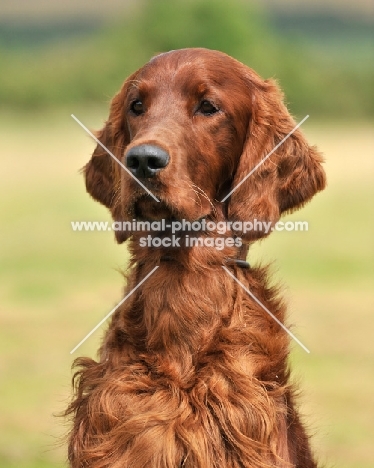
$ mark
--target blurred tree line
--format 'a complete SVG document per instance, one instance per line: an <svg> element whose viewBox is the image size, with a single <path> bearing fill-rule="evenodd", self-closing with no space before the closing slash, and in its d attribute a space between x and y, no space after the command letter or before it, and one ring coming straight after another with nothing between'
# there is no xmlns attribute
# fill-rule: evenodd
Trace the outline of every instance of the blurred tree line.
<svg viewBox="0 0 374 468"><path fill-rule="evenodd" d="M374 116L374 102L372 88L374 73L374 61L365 63L361 67L351 66L350 60L321 59L298 42L290 40L275 30L262 10L248 1L238 0L143 0L130 15L106 26L85 38L67 40L33 49L23 48L11 51L0 47L0 106L27 109L43 108L49 106L96 103L106 103L129 74L159 52L186 47L204 47L221 50L235 57L257 71L264 78L272 77L278 80L285 93L290 110L301 117L307 113L327 117L365 118Z"/></svg>

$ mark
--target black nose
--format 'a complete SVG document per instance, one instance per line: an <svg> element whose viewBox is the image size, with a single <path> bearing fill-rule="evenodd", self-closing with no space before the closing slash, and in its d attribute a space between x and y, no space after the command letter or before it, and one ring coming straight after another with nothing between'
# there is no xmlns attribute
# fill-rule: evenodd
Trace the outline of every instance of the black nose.
<svg viewBox="0 0 374 468"><path fill-rule="evenodd" d="M135 146L129 150L126 156L126 165L135 177L140 178L149 178L154 177L157 173L168 165L170 158L167 152L156 146L143 144L145 145Z"/></svg>

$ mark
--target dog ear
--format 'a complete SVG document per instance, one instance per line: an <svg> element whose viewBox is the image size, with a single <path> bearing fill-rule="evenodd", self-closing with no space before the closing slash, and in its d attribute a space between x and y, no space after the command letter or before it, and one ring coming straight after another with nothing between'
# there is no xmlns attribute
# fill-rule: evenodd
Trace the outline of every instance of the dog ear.
<svg viewBox="0 0 374 468"><path fill-rule="evenodd" d="M97 144L90 160L84 168L84 171L86 187L87 192L97 201L101 203L110 209L114 206L116 189L115 186L114 166L112 158L108 153L101 145ZM111 151L114 149L111 126L111 122L107 122L103 129L96 133L96 136L103 145Z"/></svg>
<svg viewBox="0 0 374 468"><path fill-rule="evenodd" d="M96 135L101 144L97 144L90 160L83 169L87 192L97 201L101 203L110 210L114 221L124 221L123 208L121 202L121 172L123 169L117 161L108 153L107 149L121 162L126 147L130 140L125 122L124 113L125 99L130 81L133 77L133 74L124 84L118 94L116 94L111 103L109 117L105 125ZM124 242L128 237L125 232L119 231L114 232L119 243Z"/></svg>
<svg viewBox="0 0 374 468"><path fill-rule="evenodd" d="M321 165L323 159L314 146L310 147L301 132L297 130L282 142L289 133L295 128L296 124L288 112L283 102L283 97L275 82L271 80L263 81L251 71L250 85L252 96L251 116L244 146L231 188L239 187L231 194L228 206L229 219L244 222L257 220L261 222L271 222L273 226L279 219L282 213L291 212L305 204L317 192L323 189L325 185L325 174ZM265 229L244 233L243 238L247 240L252 240L266 236ZM250 174L248 178L242 182Z"/></svg>

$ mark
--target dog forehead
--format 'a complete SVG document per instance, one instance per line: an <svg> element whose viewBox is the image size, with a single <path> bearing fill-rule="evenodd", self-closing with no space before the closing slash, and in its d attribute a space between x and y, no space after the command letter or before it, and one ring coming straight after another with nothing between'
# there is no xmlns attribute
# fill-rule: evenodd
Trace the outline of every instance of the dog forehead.
<svg viewBox="0 0 374 468"><path fill-rule="evenodd" d="M194 91L202 93L210 86L215 86L221 88L226 88L243 84L245 72L244 65L222 52L206 49L193 48L195 49L183 49L175 50L160 54L154 57L140 69L137 79L139 83L146 85L161 87L169 86L175 86L179 89L189 92Z"/></svg>

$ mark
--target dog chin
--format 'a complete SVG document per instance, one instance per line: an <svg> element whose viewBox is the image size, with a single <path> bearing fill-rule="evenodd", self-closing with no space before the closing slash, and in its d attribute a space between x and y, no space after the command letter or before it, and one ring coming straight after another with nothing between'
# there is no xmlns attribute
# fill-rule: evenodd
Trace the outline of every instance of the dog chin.
<svg viewBox="0 0 374 468"><path fill-rule="evenodd" d="M164 219L173 219L173 212L170 207L168 207L166 203L162 201L158 202L152 199L148 198L142 197L135 202L134 207L134 215L135 219L140 220L145 220L158 221Z"/></svg>
<svg viewBox="0 0 374 468"><path fill-rule="evenodd" d="M189 207L192 209L181 209L171 205L162 199L158 202L149 197L140 197L134 202L131 217L137 220L142 221L146 220L149 221L158 221L162 220L171 221L180 221L185 220L191 222L200 220L209 216L210 210L204 213L202 209L196 210L196 207Z"/></svg>

